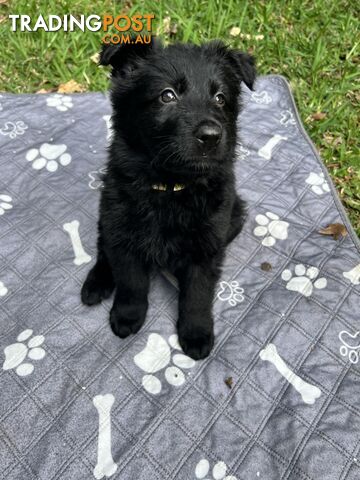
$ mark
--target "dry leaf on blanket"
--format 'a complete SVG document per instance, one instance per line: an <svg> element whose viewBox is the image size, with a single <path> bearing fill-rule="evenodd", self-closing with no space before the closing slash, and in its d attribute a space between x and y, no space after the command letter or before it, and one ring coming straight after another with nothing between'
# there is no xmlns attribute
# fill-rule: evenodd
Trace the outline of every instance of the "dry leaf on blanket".
<svg viewBox="0 0 360 480"><path fill-rule="evenodd" d="M231 389L233 384L233 378L231 377L227 377L229 378L225 379L225 383L229 389Z"/></svg>
<svg viewBox="0 0 360 480"><path fill-rule="evenodd" d="M57 91L60 93L64 94L71 93L79 93L83 92L87 89L82 85L73 80L71 80L63 84L60 84Z"/></svg>
<svg viewBox="0 0 360 480"><path fill-rule="evenodd" d="M337 240L341 237L345 237L348 233L346 228L343 224L337 223L333 223L335 224L330 224L325 228L322 229L317 232L323 235L328 235L333 236L334 239Z"/></svg>
<svg viewBox="0 0 360 480"><path fill-rule="evenodd" d="M272 265L268 262L263 262L260 267L262 269L260 270L266 271L270 271L272 269Z"/></svg>

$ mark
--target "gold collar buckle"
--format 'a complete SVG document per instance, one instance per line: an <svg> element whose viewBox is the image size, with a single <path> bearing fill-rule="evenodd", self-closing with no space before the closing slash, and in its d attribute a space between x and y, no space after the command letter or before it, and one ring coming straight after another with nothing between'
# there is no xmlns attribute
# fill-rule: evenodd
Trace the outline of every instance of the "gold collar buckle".
<svg viewBox="0 0 360 480"><path fill-rule="evenodd" d="M167 191L168 189L168 185L166 184L159 183L157 184L153 184L152 187L153 190L163 191ZM176 183L173 188L172 191L176 192L185 189L185 185L183 184Z"/></svg>

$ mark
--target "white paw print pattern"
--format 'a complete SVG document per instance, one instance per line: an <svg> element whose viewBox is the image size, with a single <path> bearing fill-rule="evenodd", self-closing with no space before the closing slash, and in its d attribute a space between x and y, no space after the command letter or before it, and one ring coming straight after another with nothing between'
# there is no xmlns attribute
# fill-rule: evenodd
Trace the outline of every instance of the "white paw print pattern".
<svg viewBox="0 0 360 480"><path fill-rule="evenodd" d="M50 96L46 99L47 106L55 108L59 111L63 112L68 110L72 108L73 106L72 98L70 96L66 95L59 94L55 94Z"/></svg>
<svg viewBox="0 0 360 480"><path fill-rule="evenodd" d="M11 137L10 138L10 139L14 139L19 135L23 135L28 127L23 121L19 121L13 122L9 121L4 124L4 127L0 129L0 134Z"/></svg>
<svg viewBox="0 0 360 480"><path fill-rule="evenodd" d="M360 330L353 335L348 332L344 330L339 333L339 339L342 344L340 347L340 354L345 357L348 357L352 364L357 364L359 360L359 352L360 346L359 339L355 340L360 336Z"/></svg>
<svg viewBox="0 0 360 480"><path fill-rule="evenodd" d="M147 373L142 379L142 384L145 390L151 394L160 394L162 387L161 380L152 374L159 372L165 368L165 379L170 385L178 387L182 385L185 381L185 376L182 369L189 369L195 367L195 361L189 357L181 353L175 353L171 360L171 351L170 346L176 350L182 350L178 342L178 337L175 333L169 337L168 342L159 334L154 333L150 334L146 345L144 349L134 357L134 363L142 370ZM171 361L176 365L168 366Z"/></svg>
<svg viewBox="0 0 360 480"><path fill-rule="evenodd" d="M103 176L105 175L106 171L106 167L102 167L97 170L89 172L88 175L90 179L88 185L91 189L96 190L104 187Z"/></svg>
<svg viewBox="0 0 360 480"><path fill-rule="evenodd" d="M295 277L289 269L285 269L282 273L281 278L288 283L286 283L286 288L289 290L298 292L307 297L311 296L314 287L317 289L324 289L327 284L327 280L323 277L317 279L319 273L319 269L313 266L306 268L303 264L299 264L295 266Z"/></svg>
<svg viewBox="0 0 360 480"><path fill-rule="evenodd" d="M250 154L250 150L245 147L242 144L238 143L236 149L236 154L240 161L241 160L245 160Z"/></svg>
<svg viewBox="0 0 360 480"><path fill-rule="evenodd" d="M311 190L318 195L321 195L330 191L330 188L327 181L325 180L323 171L318 174L314 172L311 172L305 181L306 181L307 184L311 185Z"/></svg>
<svg viewBox="0 0 360 480"><path fill-rule="evenodd" d="M43 143L39 149L33 148L28 151L26 155L26 160L32 163L32 167L36 170L40 170L45 167L49 172L55 172L58 168L58 162L63 166L69 165L72 159L71 155L66 152L67 148L66 144L55 144Z"/></svg>
<svg viewBox="0 0 360 480"><path fill-rule="evenodd" d="M281 117L280 118L280 124L285 126L287 127L292 126L296 124L293 114L291 111L292 110L285 110L280 113Z"/></svg>
<svg viewBox="0 0 360 480"><path fill-rule="evenodd" d="M243 294L244 290L241 286L240 288L239 282L234 280L230 282L224 281L220 281L220 289L217 295L218 299L224 302L228 302L232 306L236 306L236 304L243 302L244 298Z"/></svg>
<svg viewBox="0 0 360 480"><path fill-rule="evenodd" d="M208 459L201 459L196 466L195 471L195 475L196 479L210 480L210 478L214 480L237 480L237 477L230 475L226 475L227 469L227 465L222 461L217 462L214 466L212 470L212 477L208 476L210 471L210 465Z"/></svg>
<svg viewBox="0 0 360 480"><path fill-rule="evenodd" d="M40 360L44 358L46 354L45 350L40 347L44 341L44 335L39 335L31 337L34 331L30 329L26 329L17 336L17 343L14 343L8 346L4 349L5 359L3 365L3 370L9 370L14 369L19 376L26 376L31 374L35 367L30 363L23 363L25 359ZM28 339L27 346L25 343Z"/></svg>
<svg viewBox="0 0 360 480"><path fill-rule="evenodd" d="M251 96L251 97L256 103L261 104L269 104L272 102L272 98L267 91L264 90L260 92L253 92Z"/></svg>
<svg viewBox="0 0 360 480"><path fill-rule="evenodd" d="M9 210L13 208L12 201L12 197L8 195L4 194L0 194L0 215L3 215L7 209L8 210Z"/></svg>
<svg viewBox="0 0 360 480"><path fill-rule="evenodd" d="M8 292L8 289L7 288L1 280L0 282L0 297L1 297L5 296Z"/></svg>
<svg viewBox="0 0 360 480"><path fill-rule="evenodd" d="M266 215L260 214L255 217L255 220L258 225L253 232L255 236L260 237L264 237L261 243L265 246L273 246L276 242L276 240L283 240L288 238L288 230L289 224L286 222L279 219L279 216L271 212L266 212Z"/></svg>

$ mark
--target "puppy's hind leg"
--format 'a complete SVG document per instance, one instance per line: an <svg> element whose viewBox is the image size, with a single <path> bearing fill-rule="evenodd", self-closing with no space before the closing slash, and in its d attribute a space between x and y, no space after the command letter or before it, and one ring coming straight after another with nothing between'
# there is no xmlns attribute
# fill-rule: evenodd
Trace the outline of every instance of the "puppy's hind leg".
<svg viewBox="0 0 360 480"><path fill-rule="evenodd" d="M101 229L99 225L99 232L97 245L98 251L96 264L93 267L88 274L81 291L81 297L82 303L89 306L97 304L103 300L109 298L114 288L115 284L111 268L107 257L103 247L103 243Z"/></svg>
<svg viewBox="0 0 360 480"><path fill-rule="evenodd" d="M230 243L241 231L244 223L245 217L245 203L240 198L236 196L233 206L231 216L230 224L227 236L226 243Z"/></svg>

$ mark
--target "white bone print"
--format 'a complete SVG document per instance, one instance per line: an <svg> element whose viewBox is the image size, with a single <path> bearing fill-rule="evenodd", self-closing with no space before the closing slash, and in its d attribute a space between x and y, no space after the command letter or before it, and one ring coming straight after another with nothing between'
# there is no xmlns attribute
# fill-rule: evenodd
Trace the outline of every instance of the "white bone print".
<svg viewBox="0 0 360 480"><path fill-rule="evenodd" d="M260 354L260 358L265 361L268 361L273 364L278 371L297 391L301 396L304 402L308 404L314 404L317 398L319 398L321 394L321 390L317 387L306 382L298 376L289 368L281 357L278 353L275 345L270 343L265 349L261 350Z"/></svg>
<svg viewBox="0 0 360 480"><path fill-rule="evenodd" d="M99 418L99 427L97 456L97 463L94 469L94 477L98 480L102 479L104 476L109 477L115 473L117 469L117 465L113 459L111 449L111 409L115 399L112 394L106 394L104 395L98 395L93 398L93 403L98 412Z"/></svg>
<svg viewBox="0 0 360 480"><path fill-rule="evenodd" d="M267 143L262 147L258 150L258 155L266 159L266 160L270 160L272 155L272 152L276 145L283 140L287 140L287 137L277 134L276 134L270 139L269 139Z"/></svg>
<svg viewBox="0 0 360 480"><path fill-rule="evenodd" d="M345 272L343 272L343 276L349 280L350 280L351 283L355 285L359 285L360 283L360 262L359 264L349 271Z"/></svg>
<svg viewBox="0 0 360 480"><path fill-rule="evenodd" d="M8 289L1 280L0 283L0 297L4 296L8 293Z"/></svg>
<svg viewBox="0 0 360 480"><path fill-rule="evenodd" d="M13 208L12 201L12 197L8 195L4 194L0 194L0 215L2 215L7 211L5 210L9 210Z"/></svg>
<svg viewBox="0 0 360 480"><path fill-rule="evenodd" d="M91 256L86 253L84 249L80 238L79 231L79 226L80 224L78 220L74 220L71 222L63 224L63 229L69 234L72 245L74 251L75 257L73 261L75 265L81 265L85 263L89 263L91 260Z"/></svg>

